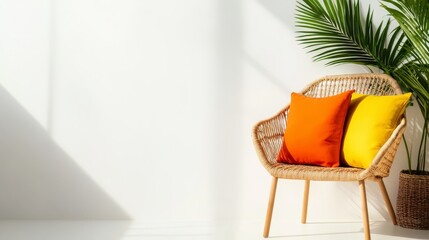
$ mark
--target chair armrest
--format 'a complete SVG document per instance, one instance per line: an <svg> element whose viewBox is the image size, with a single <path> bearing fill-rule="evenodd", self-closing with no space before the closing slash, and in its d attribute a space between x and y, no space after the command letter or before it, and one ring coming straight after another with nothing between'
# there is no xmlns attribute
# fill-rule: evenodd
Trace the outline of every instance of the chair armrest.
<svg viewBox="0 0 429 240"><path fill-rule="evenodd" d="M268 119L262 121L258 123L254 126L252 134L253 140L254 145L259 158L262 164L265 168L269 168L272 165L277 163L276 159L281 147L283 142L284 134L286 127L287 113L288 115L289 105L288 105L278 113L272 117Z"/></svg>
<svg viewBox="0 0 429 240"><path fill-rule="evenodd" d="M393 132L390 137L380 149L374 158L371 164L365 171L361 173L361 179L370 178L381 178L389 176L390 170L397 150L400 143L402 139L402 134L404 133L406 126L406 120L404 116L398 125Z"/></svg>

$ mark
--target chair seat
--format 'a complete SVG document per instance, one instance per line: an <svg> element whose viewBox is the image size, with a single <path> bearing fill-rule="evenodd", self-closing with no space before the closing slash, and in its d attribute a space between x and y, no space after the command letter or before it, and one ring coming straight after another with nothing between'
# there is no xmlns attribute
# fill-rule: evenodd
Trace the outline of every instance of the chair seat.
<svg viewBox="0 0 429 240"><path fill-rule="evenodd" d="M324 167L304 165L294 165L281 163L271 164L267 169L271 175L278 178L291 179L307 180L326 181L358 181L364 179L366 174L365 175L366 169L355 168L349 167Z"/></svg>

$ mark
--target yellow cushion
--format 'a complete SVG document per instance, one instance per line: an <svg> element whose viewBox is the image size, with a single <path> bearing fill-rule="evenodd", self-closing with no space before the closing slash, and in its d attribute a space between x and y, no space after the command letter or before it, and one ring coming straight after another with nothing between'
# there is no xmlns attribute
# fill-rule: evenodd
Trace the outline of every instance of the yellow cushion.
<svg viewBox="0 0 429 240"><path fill-rule="evenodd" d="M373 159L379 150L389 138L394 130L397 126L404 112L412 93L401 94L403 95L384 96L366 95L353 93L346 120L341 157L342 164L354 167L363 168L368 168L371 164Z"/></svg>

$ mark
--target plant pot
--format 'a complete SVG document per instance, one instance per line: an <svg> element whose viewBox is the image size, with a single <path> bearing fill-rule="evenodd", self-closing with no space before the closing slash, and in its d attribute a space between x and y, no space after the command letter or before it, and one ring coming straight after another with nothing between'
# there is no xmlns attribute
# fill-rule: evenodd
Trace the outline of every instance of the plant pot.
<svg viewBox="0 0 429 240"><path fill-rule="evenodd" d="M429 229L429 172L425 172L422 174L418 175L413 170L410 175L409 170L402 170L399 177L399 188L397 202L397 215L398 225L402 227L416 229Z"/></svg>

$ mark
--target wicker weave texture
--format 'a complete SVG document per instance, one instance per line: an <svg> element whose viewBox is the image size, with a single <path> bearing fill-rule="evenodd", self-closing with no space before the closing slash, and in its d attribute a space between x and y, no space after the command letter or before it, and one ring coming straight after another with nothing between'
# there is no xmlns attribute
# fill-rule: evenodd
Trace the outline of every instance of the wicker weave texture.
<svg viewBox="0 0 429 240"><path fill-rule="evenodd" d="M403 227L417 229L429 229L429 172L425 175L408 174L403 170L400 175L399 188L397 202L397 206L398 224Z"/></svg>
<svg viewBox="0 0 429 240"><path fill-rule="evenodd" d="M328 181L354 181L366 179L371 179L376 180L388 176L396 151L401 140L406 123L404 117L391 136L378 153L374 159L371 166L367 169L347 168L342 167L338 168L331 168L301 165L280 164L276 162L277 155L281 148L289 109L289 104L276 115L266 120L257 123L253 130L253 140L256 151L262 164L271 175L275 177L290 179L298 179ZM327 76L315 81L306 87L301 93L305 95L318 98L335 95L348 90L354 90L358 93L376 95L381 96L403 94L397 82L388 75L380 74L352 74L350 75L343 75Z"/></svg>

